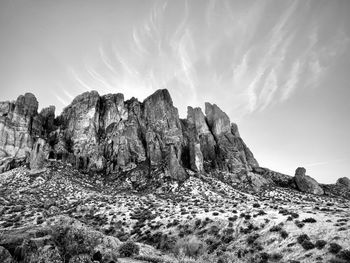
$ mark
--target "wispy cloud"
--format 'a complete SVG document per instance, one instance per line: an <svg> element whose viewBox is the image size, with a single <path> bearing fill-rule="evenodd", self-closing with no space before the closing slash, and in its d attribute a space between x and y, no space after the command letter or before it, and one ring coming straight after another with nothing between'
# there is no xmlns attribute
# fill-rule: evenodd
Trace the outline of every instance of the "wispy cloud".
<svg viewBox="0 0 350 263"><path fill-rule="evenodd" d="M232 1L223 1L211 0L199 5L194 1L156 1L150 11L139 22L132 25L130 30L109 43L101 43L97 49L100 61L92 60L84 63L84 70L71 70L72 78L82 90L99 89L103 92L123 92L127 96L137 96L142 98L158 88L168 88L180 103L198 105L207 100L220 100L223 108L236 110L242 115L265 110L277 103L282 103L292 98L296 91L319 85L323 76L327 73L327 66L339 53L336 48L345 50L350 40L340 30L333 41L325 42L321 37L323 25L321 16L309 16L313 7L311 3L305 4L296 0L279 2L271 1L253 1L248 4L237 5ZM175 16L172 10L177 10ZM269 13L268 20L265 12Z"/></svg>
<svg viewBox="0 0 350 263"><path fill-rule="evenodd" d="M260 110L263 110L271 103L278 88L278 84L276 75L275 70L272 69L266 78L264 82L264 85L259 95L259 100L262 101L262 106L261 104Z"/></svg>
<svg viewBox="0 0 350 263"><path fill-rule="evenodd" d="M62 105L64 107L68 105L70 101L68 101L68 100L61 97L60 95L56 94L55 95L55 96L57 99Z"/></svg>
<svg viewBox="0 0 350 263"><path fill-rule="evenodd" d="M288 99L292 94L292 93L297 87L299 80L302 67L300 60L298 58L293 64L289 74L288 75L286 83L283 88L282 91L281 100L283 101Z"/></svg>
<svg viewBox="0 0 350 263"><path fill-rule="evenodd" d="M74 99L74 95L73 95L68 91L65 89L63 89L63 92L66 97L70 100L72 101Z"/></svg>
<svg viewBox="0 0 350 263"><path fill-rule="evenodd" d="M341 158L337 159L328 161L323 161L310 163L303 165L306 167L312 167L326 165L333 164L341 162L347 161L350 159L348 158Z"/></svg>

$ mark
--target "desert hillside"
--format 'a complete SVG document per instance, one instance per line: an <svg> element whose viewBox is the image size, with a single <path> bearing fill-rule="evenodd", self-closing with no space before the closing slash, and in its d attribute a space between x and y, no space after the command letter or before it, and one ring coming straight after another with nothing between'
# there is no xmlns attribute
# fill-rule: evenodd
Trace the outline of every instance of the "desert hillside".
<svg viewBox="0 0 350 263"><path fill-rule="evenodd" d="M101 96L96 92L87 92L77 97L57 117L53 106L38 112L38 102L33 94L28 93L19 97L14 102L0 102L0 262L56 263L168 262L328 262L350 262L350 180L345 177L330 185L320 184L299 167L293 176L282 174L260 166L243 140L237 127L217 105L206 102L204 114L200 108L188 107L187 119L180 119L167 90L159 90L141 102L134 98L126 101L121 93Z"/></svg>

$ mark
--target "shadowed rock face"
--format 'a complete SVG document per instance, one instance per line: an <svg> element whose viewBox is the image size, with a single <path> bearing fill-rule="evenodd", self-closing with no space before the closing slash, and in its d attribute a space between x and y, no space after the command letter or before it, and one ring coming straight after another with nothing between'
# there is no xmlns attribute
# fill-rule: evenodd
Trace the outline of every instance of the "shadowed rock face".
<svg viewBox="0 0 350 263"><path fill-rule="evenodd" d="M134 98L125 101L123 94L108 94L101 97L96 91L86 92L78 96L63 110L62 114L55 119L53 106L43 109L40 114L37 113L38 103L33 94L28 94L19 97L15 103L7 102L0 103L0 129L2 133L0 144L2 158L9 156L25 156L25 151L30 152L28 156L31 168L40 169L46 157L60 159L69 162L79 169L86 171L95 171L110 174L135 168L138 164L145 163L149 166L162 166L172 178L180 181L186 179L188 175L185 168L199 172L222 171L232 173L247 173L258 164L253 155L240 137L236 124L231 124L227 115L215 104L205 103L205 116L201 109L189 107L187 119L181 121L168 91L164 89L157 91L142 102Z"/></svg>
<svg viewBox="0 0 350 263"><path fill-rule="evenodd" d="M321 187L317 182L317 181L307 175L305 175L306 171L306 169L302 167L298 167L295 173L295 180L296 184L300 191L313 194L320 195L324 194L324 190Z"/></svg>

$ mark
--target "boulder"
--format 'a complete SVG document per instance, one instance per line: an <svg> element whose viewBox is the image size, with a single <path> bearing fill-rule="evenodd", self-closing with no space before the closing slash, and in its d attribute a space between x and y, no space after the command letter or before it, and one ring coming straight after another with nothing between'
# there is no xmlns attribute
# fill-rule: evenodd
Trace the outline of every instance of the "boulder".
<svg viewBox="0 0 350 263"><path fill-rule="evenodd" d="M307 175L306 174L306 169L302 167L300 167L296 169L296 170L294 179L297 186L300 191L317 195L322 195L324 194L324 190L321 187L317 182L316 180Z"/></svg>
<svg viewBox="0 0 350 263"><path fill-rule="evenodd" d="M295 177L296 175L301 176L305 176L306 172L306 169L303 167L298 167L295 172Z"/></svg>
<svg viewBox="0 0 350 263"><path fill-rule="evenodd" d="M343 187L348 188L350 188L350 179L347 177L343 177L338 179L336 184Z"/></svg>

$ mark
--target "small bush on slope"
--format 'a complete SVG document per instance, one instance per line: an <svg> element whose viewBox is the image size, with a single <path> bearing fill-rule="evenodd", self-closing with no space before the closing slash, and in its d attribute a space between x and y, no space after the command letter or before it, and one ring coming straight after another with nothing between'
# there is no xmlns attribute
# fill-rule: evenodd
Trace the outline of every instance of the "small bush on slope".
<svg viewBox="0 0 350 263"><path fill-rule="evenodd" d="M303 234L299 236L298 236L297 240L299 244L302 244L304 241L309 240L310 240L309 236L307 234Z"/></svg>
<svg viewBox="0 0 350 263"><path fill-rule="evenodd" d="M276 226L271 227L270 232L278 232L282 230L282 226L278 225L274 225Z"/></svg>
<svg viewBox="0 0 350 263"><path fill-rule="evenodd" d="M310 218L303 219L302 222L307 223L316 223L317 221L313 218L310 217Z"/></svg>
<svg viewBox="0 0 350 263"><path fill-rule="evenodd" d="M315 248L315 246L311 241L307 240L306 240L301 243L302 247L306 250L309 250Z"/></svg>
<svg viewBox="0 0 350 263"><path fill-rule="evenodd" d="M342 248L339 244L335 243L330 243L329 252L333 254L337 254Z"/></svg>
<svg viewBox="0 0 350 263"><path fill-rule="evenodd" d="M322 240L317 240L315 244L315 245L317 249L321 249L324 248L327 243L326 241Z"/></svg>
<svg viewBox="0 0 350 263"><path fill-rule="evenodd" d="M138 255L140 249L138 245L132 241L127 241L119 247L119 252L121 256L130 257L136 255Z"/></svg>
<svg viewBox="0 0 350 263"><path fill-rule="evenodd" d="M286 230L282 230L281 229L280 234L283 239L286 239L289 235L287 231Z"/></svg>

